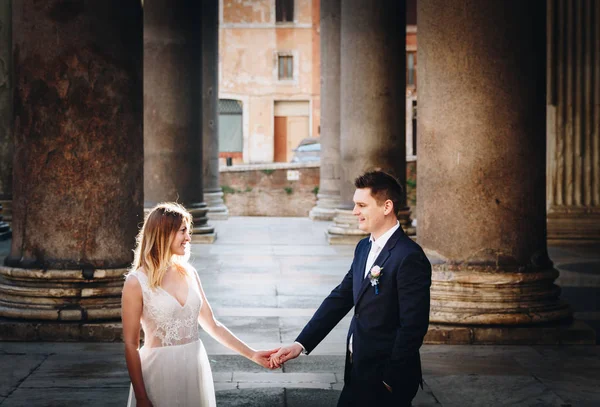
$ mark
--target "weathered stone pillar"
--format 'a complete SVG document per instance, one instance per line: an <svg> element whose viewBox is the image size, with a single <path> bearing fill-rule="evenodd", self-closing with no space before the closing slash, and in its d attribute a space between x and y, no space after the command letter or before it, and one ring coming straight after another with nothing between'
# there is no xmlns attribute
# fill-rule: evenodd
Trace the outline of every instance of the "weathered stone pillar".
<svg viewBox="0 0 600 407"><path fill-rule="evenodd" d="M406 81L405 74L406 14L404 1L390 0L374 2L367 0L347 0L341 4L341 78L340 87L341 121L340 125L341 133L340 147L341 155L341 180L340 184L341 204L334 220L335 224L328 229L328 239L331 244L342 243L354 243L366 235L359 230L356 217L351 214L353 205L352 200L355 189L353 183L355 178L366 170L380 169L388 171L398 178L404 187L406 182L405 123L405 107ZM410 224L410 213L405 197L398 215L404 228Z"/></svg>
<svg viewBox="0 0 600 407"><path fill-rule="evenodd" d="M194 0L181 0L175 8L170 0L145 0L144 5L144 169L145 206L149 207L163 201L178 201L192 213L194 220L192 241L211 243L215 240L214 228L207 224L207 207L203 200L202 95L201 83L202 75L202 27L201 2Z"/></svg>
<svg viewBox="0 0 600 407"><path fill-rule="evenodd" d="M321 128L320 141L321 146L320 167L320 183L316 206L309 212L309 217L314 220L332 220L335 215L335 210L340 207L340 72L341 68L340 59L341 0L320 0L320 30L321 88L320 92L321 98L321 117L320 124Z"/></svg>
<svg viewBox="0 0 600 407"><path fill-rule="evenodd" d="M142 64L142 12L139 0L74 1L48 0L20 0L13 3L13 48L15 65L13 223L13 237L11 251L0 271L0 337L4 340L115 340L121 336L120 317L120 299L124 273L131 262L135 238L143 213Z"/></svg>
<svg viewBox="0 0 600 407"><path fill-rule="evenodd" d="M223 220L228 218L229 212L223 201L223 192L220 185L219 166L218 104L218 74L219 0L202 0L202 31L201 35L202 47L202 115L204 198L207 205L208 211L207 215L209 219L218 219Z"/></svg>
<svg viewBox="0 0 600 407"><path fill-rule="evenodd" d="M0 3L0 240L4 240L11 237L10 225L6 223L12 220L11 210L12 198L12 166L13 156L12 121L12 35L11 0L7 0Z"/></svg>
<svg viewBox="0 0 600 407"><path fill-rule="evenodd" d="M548 174L547 182L548 226L548 242L553 243L577 243L600 242L600 52L600 5L591 1L548 0L548 90L547 94Z"/></svg>
<svg viewBox="0 0 600 407"><path fill-rule="evenodd" d="M558 275L547 254L545 220L545 2L454 0L429 0L418 3L419 48L418 181L419 240L433 263L430 321L454 326L536 324L569 318L569 307L559 301L560 289L553 283ZM465 333L466 339L484 342L510 342L513 330L479 328ZM544 337L534 337L543 331L532 330L519 339L525 343L543 341Z"/></svg>

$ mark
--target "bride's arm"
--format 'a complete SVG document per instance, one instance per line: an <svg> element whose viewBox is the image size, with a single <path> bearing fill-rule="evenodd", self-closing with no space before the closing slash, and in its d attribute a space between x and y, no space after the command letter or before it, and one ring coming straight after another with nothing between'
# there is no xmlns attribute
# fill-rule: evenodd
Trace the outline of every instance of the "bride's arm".
<svg viewBox="0 0 600 407"><path fill-rule="evenodd" d="M142 290L139 282L137 278L128 278L125 283L122 294L122 321L126 363L136 398L137 403L139 404L149 399L144 385L141 367L141 362L138 349L140 340L140 321L142 313L143 303Z"/></svg>
<svg viewBox="0 0 600 407"><path fill-rule="evenodd" d="M238 338L225 326L216 320L210 305L207 300L198 276L194 271L202 300L202 305L199 314L198 320L203 329L223 345L262 366L266 368L270 368L269 357L272 353L276 352L278 349L259 351L254 350L244 342Z"/></svg>

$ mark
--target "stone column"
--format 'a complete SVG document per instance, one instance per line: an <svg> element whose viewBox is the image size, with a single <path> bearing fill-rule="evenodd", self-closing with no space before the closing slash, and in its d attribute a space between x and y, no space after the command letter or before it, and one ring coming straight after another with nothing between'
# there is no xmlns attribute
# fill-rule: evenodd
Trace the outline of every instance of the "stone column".
<svg viewBox="0 0 600 407"><path fill-rule="evenodd" d="M429 0L418 3L419 48L418 183L419 241L433 263L430 321L452 326L497 325L516 326L562 320L570 316L569 307L559 301L559 288L553 283L558 275L547 254L545 224L545 2L454 0ZM511 330L482 329L466 332L468 338L488 342L510 341ZM545 339L533 337L541 332L533 329L520 339L527 343Z"/></svg>
<svg viewBox="0 0 600 407"><path fill-rule="evenodd" d="M336 208L340 208L340 72L341 68L340 59L341 0L320 0L320 30L321 88L320 92L321 98L321 115L320 124L321 128L320 141L321 146L320 167L320 183L316 206L309 212L309 217L314 220L333 220Z"/></svg>
<svg viewBox="0 0 600 407"><path fill-rule="evenodd" d="M202 0L202 31L201 35L202 49L202 117L204 199L207 205L208 211L207 215L209 219L224 220L228 218L229 212L223 201L223 192L220 185L219 168L219 144L218 121L218 54L219 48L218 44L219 32L219 0Z"/></svg>
<svg viewBox="0 0 600 407"><path fill-rule="evenodd" d="M553 0L548 2L548 90L547 94L548 172L547 187L548 221L548 241L552 243L585 243L600 242L600 52L600 6L590 1Z"/></svg>
<svg viewBox="0 0 600 407"><path fill-rule="evenodd" d="M405 112L406 78L405 74L406 14L404 1L388 0L374 2L367 0L350 0L342 2L341 10L341 80L340 85L341 121L340 125L341 177L340 186L341 204L336 213L335 224L328 229L328 239L331 244L355 243L366 235L358 229L357 218L351 214L353 205L354 179L366 170L382 169L396 176L404 187L406 183ZM403 228L410 224L410 210L406 206L406 194L399 210L399 217Z"/></svg>
<svg viewBox="0 0 600 407"><path fill-rule="evenodd" d="M144 168L145 207L150 207L162 201L176 201L182 204L192 213L194 220L192 240L196 242L212 243L215 238L214 228L207 224L207 207L203 200L202 96L201 82L202 74L202 31L201 2L194 0L181 0L175 8L170 0L146 0L144 6Z"/></svg>
<svg viewBox="0 0 600 407"><path fill-rule="evenodd" d="M12 128L12 46L11 0L7 0L0 3L0 240L4 240L10 238L11 234L10 227L7 222L12 220L11 208L12 198L12 159L13 151Z"/></svg>
<svg viewBox="0 0 600 407"><path fill-rule="evenodd" d="M143 213L142 64L142 12L139 0L72 1L50 0L42 2L34 0L13 1L13 47L15 66L13 222L13 239L10 253L0 271L0 337L4 340L115 340L121 337L120 306L123 276L133 259L132 250Z"/></svg>

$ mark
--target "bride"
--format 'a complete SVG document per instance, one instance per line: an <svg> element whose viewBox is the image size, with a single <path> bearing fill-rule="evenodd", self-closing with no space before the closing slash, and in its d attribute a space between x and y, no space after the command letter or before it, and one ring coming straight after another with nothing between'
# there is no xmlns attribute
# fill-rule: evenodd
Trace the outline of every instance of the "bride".
<svg viewBox="0 0 600 407"><path fill-rule="evenodd" d="M165 203L155 206L148 215L138 235L133 265L126 278L122 295L122 318L126 360L131 382L128 406L152 406L156 407L177 406L216 406L212 374L206 352L198 333L198 322L208 333L222 344L264 367L269 368L269 355L278 350L257 351L249 347L215 319L195 269L188 262L192 217L181 205L174 203ZM138 350L140 339L140 323L144 333L144 346Z"/></svg>

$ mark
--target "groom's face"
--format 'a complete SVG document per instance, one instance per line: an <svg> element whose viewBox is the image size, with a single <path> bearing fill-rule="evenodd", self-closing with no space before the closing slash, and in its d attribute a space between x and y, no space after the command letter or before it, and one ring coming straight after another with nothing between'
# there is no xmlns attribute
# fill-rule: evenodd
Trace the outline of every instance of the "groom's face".
<svg viewBox="0 0 600 407"><path fill-rule="evenodd" d="M358 217L359 225L359 229L368 233L378 230L385 221L385 209L383 204L379 205L374 197L372 196L370 188L360 188L356 190L353 198L354 204L353 214Z"/></svg>

